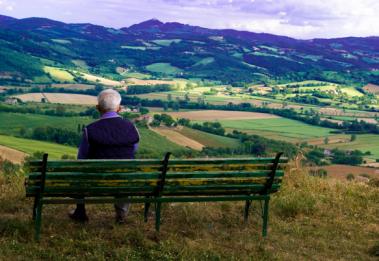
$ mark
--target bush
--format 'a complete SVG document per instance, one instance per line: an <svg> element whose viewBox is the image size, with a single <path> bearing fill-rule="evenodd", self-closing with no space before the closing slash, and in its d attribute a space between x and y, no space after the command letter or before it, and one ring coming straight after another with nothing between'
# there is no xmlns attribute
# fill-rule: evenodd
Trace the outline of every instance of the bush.
<svg viewBox="0 0 379 261"><path fill-rule="evenodd" d="M300 214L308 214L312 213L315 209L316 205L316 200L314 196L306 192L299 189L300 190L295 190L290 193L286 193L286 195L275 199L276 210L281 217L287 218L291 218L295 217Z"/></svg>
<svg viewBox="0 0 379 261"><path fill-rule="evenodd" d="M355 179L355 176L352 174L350 173L346 175L346 179L349 181L351 181Z"/></svg>

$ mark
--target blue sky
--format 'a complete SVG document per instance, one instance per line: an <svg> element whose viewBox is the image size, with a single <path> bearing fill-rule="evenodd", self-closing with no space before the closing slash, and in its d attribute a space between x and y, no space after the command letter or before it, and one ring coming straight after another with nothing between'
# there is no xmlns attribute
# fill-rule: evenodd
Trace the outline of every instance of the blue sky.
<svg viewBox="0 0 379 261"><path fill-rule="evenodd" d="M379 36L379 0L232 0L87 0L0 0L0 14L12 16L17 18L34 17L45 17L66 22L87 22L117 28L126 26L153 18L166 22L172 21L212 28L229 28L259 32L263 32L289 36L303 39L354 36Z"/></svg>

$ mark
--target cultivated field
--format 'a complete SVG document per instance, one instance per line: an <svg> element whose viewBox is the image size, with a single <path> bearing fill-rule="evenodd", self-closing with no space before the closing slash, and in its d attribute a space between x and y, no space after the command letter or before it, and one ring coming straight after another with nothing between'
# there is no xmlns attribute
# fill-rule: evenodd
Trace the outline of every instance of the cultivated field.
<svg viewBox="0 0 379 261"><path fill-rule="evenodd" d="M168 112L168 114L175 118L184 118L189 119L195 121L208 121L229 120L239 120L262 119L268 119L281 118L275 115L264 113L247 112L233 111L206 110L200 110L198 111L175 112Z"/></svg>
<svg viewBox="0 0 379 261"><path fill-rule="evenodd" d="M363 174L369 175L371 177L375 178L379 178L379 169L367 167L356 166L342 165L337 164L333 165L330 165L326 166L314 167L310 169L322 169L326 170L328 174L326 175L329 177L335 178L343 180L346 180L346 176L349 174L353 174L356 177Z"/></svg>
<svg viewBox="0 0 379 261"><path fill-rule="evenodd" d="M193 129L191 128L183 127L181 128L177 128L176 131L181 134L185 136L202 144L207 147L222 148L235 148L241 145L241 144L238 140L209 133Z"/></svg>
<svg viewBox="0 0 379 261"><path fill-rule="evenodd" d="M378 94L379 94L379 85L372 84L368 84L362 88L365 91L369 93Z"/></svg>
<svg viewBox="0 0 379 261"><path fill-rule="evenodd" d="M171 141L157 133L149 129L143 127L139 127L138 130L140 134L140 141L138 147L136 158L143 158L150 157L163 158L166 152L172 152L174 156L178 153L182 153L189 150Z"/></svg>
<svg viewBox="0 0 379 261"><path fill-rule="evenodd" d="M32 154L36 152L43 152L48 153L50 158L59 159L64 155L76 156L77 152L77 148L62 145L53 143L34 140L26 139L19 138L10 136L0 135L0 145L15 149L28 154Z"/></svg>
<svg viewBox="0 0 379 261"><path fill-rule="evenodd" d="M221 120L220 122L225 128L241 130L245 131L250 130L258 131L259 135L265 136L266 131L277 133L279 136L283 135L299 139L319 137L330 135L331 129L315 126L303 123L302 122L284 118L273 118L269 119L265 119L243 120Z"/></svg>
<svg viewBox="0 0 379 261"><path fill-rule="evenodd" d="M149 85L164 84L168 84L172 85L176 83L175 81L161 80L155 80L141 79L133 78L129 78L125 80L128 85Z"/></svg>
<svg viewBox="0 0 379 261"><path fill-rule="evenodd" d="M15 149L0 145L0 159L2 159L10 161L17 164L21 164L24 160L27 154L26 153ZM0 142L1 144L1 140Z"/></svg>
<svg viewBox="0 0 379 261"><path fill-rule="evenodd" d="M87 84L78 84L74 83L76 84L52 84L51 86L55 88L73 89L74 90L85 90L94 89L95 85Z"/></svg>
<svg viewBox="0 0 379 261"><path fill-rule="evenodd" d="M96 96L85 95L79 94L57 93L26 93L28 94L23 94L15 96L25 102L41 102L43 98L44 99L47 99L48 102L53 103L70 104L95 105L97 104L97 100Z"/></svg>
<svg viewBox="0 0 379 261"><path fill-rule="evenodd" d="M93 121L93 119L86 117L64 117L43 115L35 114L13 113L0 112L0 133L10 135L18 135L22 127L28 131L29 129L46 126L57 127L71 130L76 132L78 124L87 124Z"/></svg>
<svg viewBox="0 0 379 261"><path fill-rule="evenodd" d="M82 78L94 83L98 83L109 86L118 86L122 85L121 82L116 81L112 80L102 77L96 76L91 74L79 72L75 72L78 73L79 73Z"/></svg>
<svg viewBox="0 0 379 261"><path fill-rule="evenodd" d="M152 63L154 64L147 65L146 68L149 71L156 73L161 73L171 75L181 72L181 69L177 68L178 67L173 66L169 63Z"/></svg>
<svg viewBox="0 0 379 261"><path fill-rule="evenodd" d="M379 160L379 135L371 134L359 134L361 135L356 135L356 140L351 142L350 140L347 140L347 142L330 144L326 145L322 145L323 147L328 148L337 148L345 150L353 150L355 149L360 150L364 152L369 151L371 152L371 156L367 156L370 158L378 158Z"/></svg>
<svg viewBox="0 0 379 261"><path fill-rule="evenodd" d="M160 135L165 137L171 141L179 145L184 147L188 147L192 149L200 151L203 149L204 145L200 143L195 140L189 138L178 132L174 130L169 128L160 127L158 128L153 128L151 129Z"/></svg>
<svg viewBox="0 0 379 261"><path fill-rule="evenodd" d="M47 66L44 66L44 71L50 75L53 79L63 82L70 82L74 81L74 77L72 74L65 70L59 68Z"/></svg>

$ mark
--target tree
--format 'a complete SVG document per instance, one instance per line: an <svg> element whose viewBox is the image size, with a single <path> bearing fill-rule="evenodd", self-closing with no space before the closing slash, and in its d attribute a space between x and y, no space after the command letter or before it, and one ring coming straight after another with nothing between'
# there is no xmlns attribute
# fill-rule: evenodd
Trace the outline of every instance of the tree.
<svg viewBox="0 0 379 261"><path fill-rule="evenodd" d="M355 141L357 137L356 138L356 134L352 134L350 140L351 142Z"/></svg>
<svg viewBox="0 0 379 261"><path fill-rule="evenodd" d="M170 94L167 94L167 100L170 101L172 100L172 94L168 93Z"/></svg>
<svg viewBox="0 0 379 261"><path fill-rule="evenodd" d="M324 138L324 143L325 145L329 143L329 138L327 137Z"/></svg>

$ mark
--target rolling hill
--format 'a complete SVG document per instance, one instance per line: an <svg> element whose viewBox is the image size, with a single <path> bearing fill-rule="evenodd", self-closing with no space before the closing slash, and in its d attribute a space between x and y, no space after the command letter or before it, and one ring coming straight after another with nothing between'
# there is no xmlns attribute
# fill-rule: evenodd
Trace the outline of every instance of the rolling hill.
<svg viewBox="0 0 379 261"><path fill-rule="evenodd" d="M116 68L123 68L123 73L145 73L155 76L207 79L235 85L254 82L266 82L272 80L302 80L307 79L332 80L336 82L379 83L379 37L351 38L299 40L283 36L226 29L222 30L210 29L173 22L164 23L154 19L119 29L110 28L86 23L80 24L68 24L43 18L33 18L17 19L0 15L0 83L18 82L39 82L44 83L65 81L53 76L46 68L53 66L70 72L77 70L82 73L90 73L118 81L124 78ZM84 82L87 80L75 73L68 81Z"/></svg>

